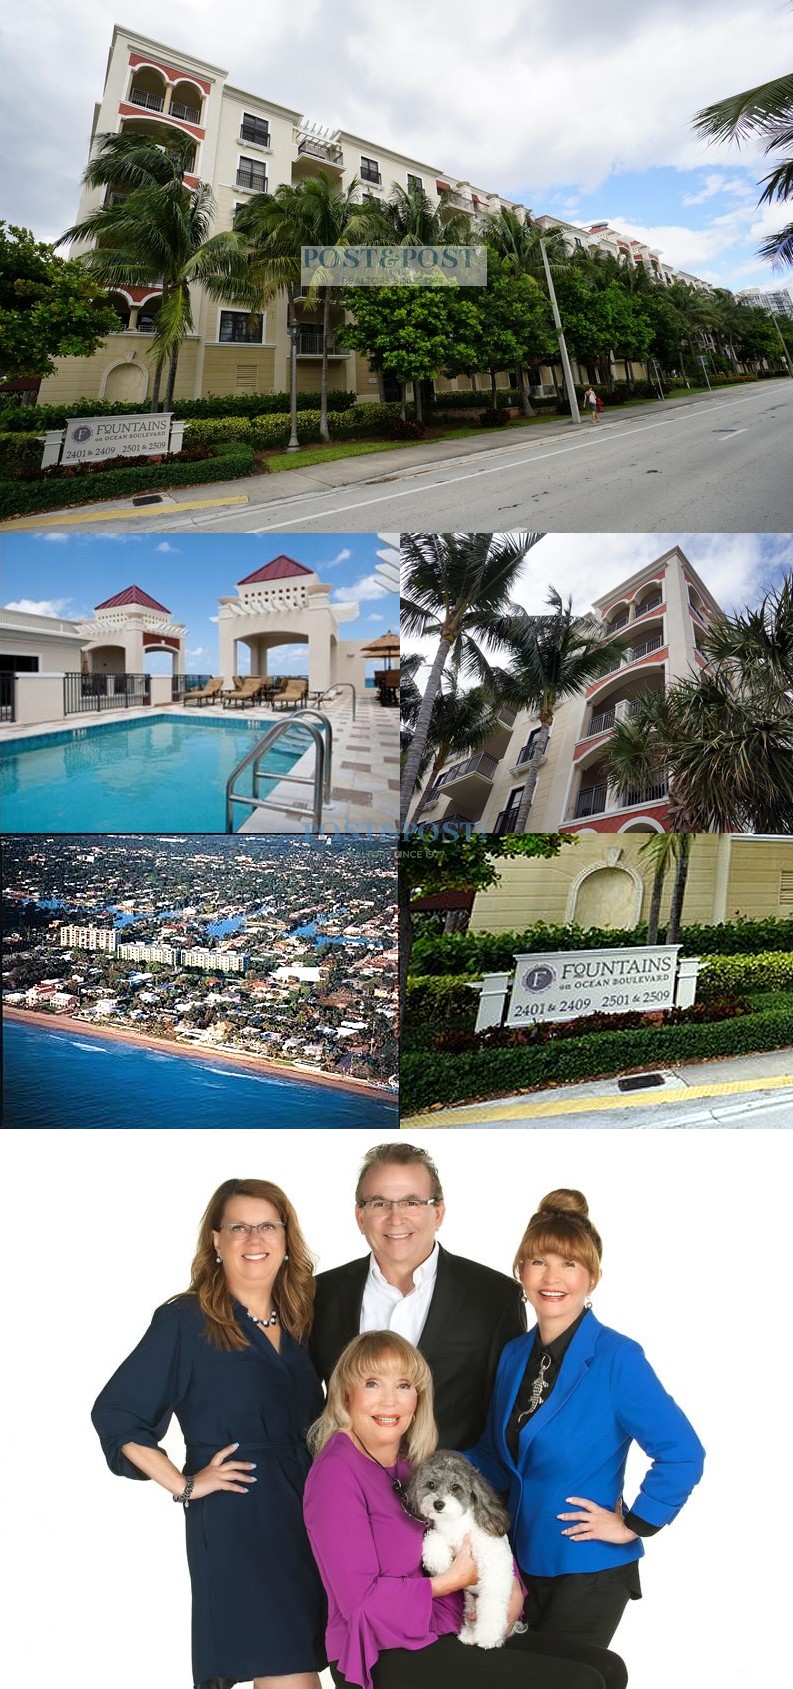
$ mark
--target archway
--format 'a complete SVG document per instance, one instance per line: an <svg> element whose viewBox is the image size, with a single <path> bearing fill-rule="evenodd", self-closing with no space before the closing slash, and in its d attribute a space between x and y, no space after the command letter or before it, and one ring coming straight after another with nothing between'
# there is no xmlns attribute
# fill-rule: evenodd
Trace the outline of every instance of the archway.
<svg viewBox="0 0 793 1689"><path fill-rule="evenodd" d="M584 871L571 889L568 918L583 928L594 927L610 929L632 928L639 921L643 892L643 882L637 871L626 864L602 864Z"/></svg>
<svg viewBox="0 0 793 1689"><path fill-rule="evenodd" d="M137 403L143 401L146 397L148 385L148 372L140 365L130 360L113 365L106 374L102 398L109 402Z"/></svg>

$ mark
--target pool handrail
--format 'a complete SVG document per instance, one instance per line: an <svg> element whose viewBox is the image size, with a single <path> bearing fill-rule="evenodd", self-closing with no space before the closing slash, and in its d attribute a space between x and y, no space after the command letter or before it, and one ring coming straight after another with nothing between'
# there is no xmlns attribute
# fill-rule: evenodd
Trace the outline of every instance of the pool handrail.
<svg viewBox="0 0 793 1689"><path fill-rule="evenodd" d="M305 728L314 744L316 753L313 776L283 775L293 783L313 786L312 825L315 834L321 830L323 804L330 796L332 748L332 731L330 721L319 710L307 708L273 723L261 739L256 742L230 773L226 785L226 833L233 833L233 804L242 803L252 809L271 807L280 809L293 807L274 803L272 797L262 798L258 796L258 782L262 779L279 779L272 774L261 774L259 766L263 758L281 736L297 723ZM253 792L251 796L234 790L234 781L252 763L253 767L252 779ZM304 719L310 716L319 717L319 726L315 720Z"/></svg>
<svg viewBox="0 0 793 1689"><path fill-rule="evenodd" d="M336 691L343 688L349 688L351 692L352 716L353 723L355 722L356 716L356 689L354 683L350 682L340 682L336 681L317 696L317 705L320 705Z"/></svg>

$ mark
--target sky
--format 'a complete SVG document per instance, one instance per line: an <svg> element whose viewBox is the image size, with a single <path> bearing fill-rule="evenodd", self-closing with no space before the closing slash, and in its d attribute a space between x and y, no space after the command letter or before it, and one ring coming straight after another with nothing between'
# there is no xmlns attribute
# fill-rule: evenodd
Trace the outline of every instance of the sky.
<svg viewBox="0 0 793 1689"><path fill-rule="evenodd" d="M3 537L0 555L0 597L5 608L78 620L92 617L95 606L131 585L139 586L188 626L186 657L189 673L217 673L218 642L216 622L219 596L232 596L238 581L283 553L316 572L320 580L332 585L331 603L358 602L359 616L341 624L341 638L372 640L399 626L398 594L385 592L374 576L383 543L373 534L254 536L177 535L172 539L132 534L96 536L49 532ZM276 646L271 659L274 673L300 672L306 661L305 644ZM170 673L170 657L152 654L147 665L151 673ZM378 666L376 661L366 667L368 673Z"/></svg>
<svg viewBox="0 0 793 1689"><path fill-rule="evenodd" d="M332 8L315 0L270 0L266 10L244 3L234 11L233 30L217 0L172 0L165 14L159 0L137 0L135 30L228 70L233 85L296 109L318 122L409 154L431 167L577 224L601 220L658 248L666 262L736 291L748 286L793 285L792 272L777 273L755 256L760 241L790 218L790 206L757 210L757 182L767 165L757 150L708 145L694 135L690 121L698 108L782 74L793 62L792 0L545 0L499 0L498 7L465 0L397 0L391 7L372 7L367 0L337 0ZM60 9L50 0L27 0L25 7L7 8L0 134L7 163L2 216L33 228L39 239L55 240L76 216L80 176L86 160L93 107L101 95L115 12L114 0L75 0Z"/></svg>

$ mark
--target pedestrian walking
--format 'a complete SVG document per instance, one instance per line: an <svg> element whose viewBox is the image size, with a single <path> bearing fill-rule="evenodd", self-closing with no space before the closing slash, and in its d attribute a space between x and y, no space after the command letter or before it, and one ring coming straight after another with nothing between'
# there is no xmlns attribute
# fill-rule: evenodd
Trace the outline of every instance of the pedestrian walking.
<svg viewBox="0 0 793 1689"><path fill-rule="evenodd" d="M596 394L591 385L588 385L584 393L583 403L589 407L591 420L593 424L597 423L600 405Z"/></svg>

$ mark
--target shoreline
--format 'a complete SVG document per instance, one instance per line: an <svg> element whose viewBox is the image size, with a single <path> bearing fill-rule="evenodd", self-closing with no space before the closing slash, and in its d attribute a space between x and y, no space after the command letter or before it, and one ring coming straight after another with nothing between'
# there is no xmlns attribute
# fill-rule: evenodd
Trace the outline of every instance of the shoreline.
<svg viewBox="0 0 793 1689"><path fill-rule="evenodd" d="M3 1012L8 1018L50 1029L64 1028L70 1033L118 1042L180 1056L187 1056L206 1061L226 1061L233 1065L254 1070L263 1076L270 1074L309 1084L334 1087L357 1095L364 1094L398 1104L398 1093L384 1086L380 1087L368 1081L300 1068L288 1064L221 1048L199 1047L169 1039L109 1026L98 1027L65 1014L59 1015L4 1005Z"/></svg>

